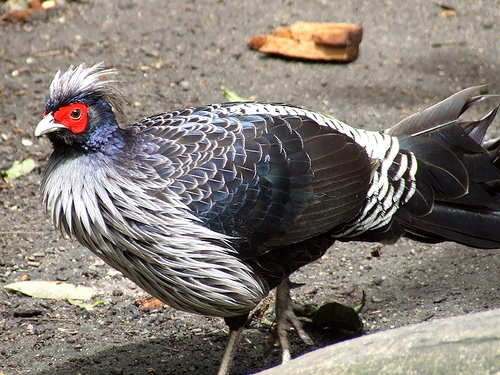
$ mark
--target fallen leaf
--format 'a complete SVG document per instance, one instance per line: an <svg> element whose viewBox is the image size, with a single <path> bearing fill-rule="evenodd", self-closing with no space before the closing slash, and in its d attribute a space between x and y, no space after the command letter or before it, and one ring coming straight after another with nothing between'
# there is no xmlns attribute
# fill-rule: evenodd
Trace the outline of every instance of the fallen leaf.
<svg viewBox="0 0 500 375"><path fill-rule="evenodd" d="M93 308L101 304L103 304L107 301L103 300L99 300L95 302L91 303L80 303L72 300L71 298L67 297L67 301L72 305L77 306L84 309L88 311L93 310Z"/></svg>
<svg viewBox="0 0 500 375"><path fill-rule="evenodd" d="M294 23L289 27L277 27L274 32L274 35L293 39L299 41L313 41L319 44L336 47L345 47L354 44L360 44L362 37L362 26L348 23L320 23L299 21Z"/></svg>
<svg viewBox="0 0 500 375"><path fill-rule="evenodd" d="M318 309L311 322L312 325L318 327L324 327L336 329L341 329L352 332L362 332L363 326L362 321L357 312L352 308L336 302L331 302L323 305Z"/></svg>
<svg viewBox="0 0 500 375"><path fill-rule="evenodd" d="M146 297L138 301L134 302L134 304L142 309L149 310L154 310L167 305L161 301L154 297Z"/></svg>
<svg viewBox="0 0 500 375"><path fill-rule="evenodd" d="M36 167L36 163L33 159L29 158L21 162L15 161L11 167L4 172L5 181L10 182L15 179L30 173Z"/></svg>
<svg viewBox="0 0 500 375"><path fill-rule="evenodd" d="M45 15L45 9L42 4L40 0L23 1L15 0L11 0L6 3L6 7L9 11L1 16L0 17L0 25L5 25L9 22L26 22L35 16L40 17Z"/></svg>
<svg viewBox="0 0 500 375"><path fill-rule="evenodd" d="M289 27L280 27L276 28L272 35L255 35L248 43L249 48L258 50L264 53L309 60L326 61L349 62L353 61L357 58L363 30L362 26L348 23L325 23L303 22L299 21L294 23Z"/></svg>
<svg viewBox="0 0 500 375"><path fill-rule="evenodd" d="M245 98L234 92L223 87L222 88L227 99L233 102L249 101L248 100L250 99Z"/></svg>
<svg viewBox="0 0 500 375"><path fill-rule="evenodd" d="M445 10L439 15L443 18L447 18L454 17L456 16L456 11L454 10Z"/></svg>
<svg viewBox="0 0 500 375"><path fill-rule="evenodd" d="M354 306L354 311L357 313L359 313L365 305L366 301L366 294L363 288L362 291L362 296L361 300L355 308Z"/></svg>
<svg viewBox="0 0 500 375"><path fill-rule="evenodd" d="M98 292L95 289L83 286L77 286L72 284L54 281L32 280L34 281L23 281L9 284L4 286L5 289L19 292L35 298L48 299L66 299L89 300Z"/></svg>

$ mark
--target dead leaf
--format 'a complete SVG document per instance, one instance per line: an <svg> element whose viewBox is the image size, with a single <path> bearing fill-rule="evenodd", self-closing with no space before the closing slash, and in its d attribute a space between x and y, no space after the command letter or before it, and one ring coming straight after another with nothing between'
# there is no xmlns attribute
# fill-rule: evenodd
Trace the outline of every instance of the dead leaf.
<svg viewBox="0 0 500 375"><path fill-rule="evenodd" d="M10 23L19 22L26 22L30 19L34 17L41 17L45 15L46 11L42 4L41 0L32 0L30 1L10 1L6 3L6 6L9 11L0 17L0 25L5 25L10 22Z"/></svg>
<svg viewBox="0 0 500 375"><path fill-rule="evenodd" d="M35 298L48 299L65 299L86 300L90 300L97 292L95 289L83 286L77 286L72 284L53 281L34 280L32 281L23 281L9 284L4 286L5 289L19 292Z"/></svg>
<svg viewBox="0 0 500 375"><path fill-rule="evenodd" d="M269 54L276 54L288 57L312 60L348 62L355 60L359 52L359 47L362 37L362 26L353 24L343 23L325 23L297 22L288 27L278 27L272 35L258 35L253 37L248 43L249 48L258 50L261 52Z"/></svg>
<svg viewBox="0 0 500 375"><path fill-rule="evenodd" d="M142 309L149 310L155 310L167 305L161 301L154 297L146 297L142 299L134 302L134 306L135 305Z"/></svg>
<svg viewBox="0 0 500 375"><path fill-rule="evenodd" d="M68 303L72 305L77 306L84 309L88 311L93 310L93 308L101 304L103 304L107 301L103 300L99 300L95 302L91 303L80 303L72 300L72 299L68 297L66 298L68 302Z"/></svg>
<svg viewBox="0 0 500 375"><path fill-rule="evenodd" d="M36 166L36 162L33 159L29 158L21 162L15 161L11 167L4 172L4 178L7 183L17 178L25 175L29 173L34 170Z"/></svg>
<svg viewBox="0 0 500 375"><path fill-rule="evenodd" d="M336 47L343 47L360 43L362 36L362 26L348 23L319 23L298 21L294 23L289 27L278 27L273 34L279 36L290 38L299 41L315 41L316 43Z"/></svg>
<svg viewBox="0 0 500 375"><path fill-rule="evenodd" d="M456 15L456 11L454 10L445 10L439 15L443 18L448 18L455 17Z"/></svg>
<svg viewBox="0 0 500 375"><path fill-rule="evenodd" d="M363 323L357 312L352 308L336 302L330 302L332 303L327 303L321 306L313 317L311 324L317 327L324 327L336 329L341 329L352 332L362 332L363 328Z"/></svg>

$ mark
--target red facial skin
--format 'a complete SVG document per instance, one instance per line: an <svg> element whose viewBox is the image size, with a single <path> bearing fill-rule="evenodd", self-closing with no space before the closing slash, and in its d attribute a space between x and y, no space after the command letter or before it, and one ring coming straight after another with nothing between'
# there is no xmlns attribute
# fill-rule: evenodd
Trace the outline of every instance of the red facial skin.
<svg viewBox="0 0 500 375"><path fill-rule="evenodd" d="M54 117L55 121L63 125L70 130L75 134L78 134L84 131L87 125L87 114L89 106L82 103L75 103L62 107L54 113Z"/></svg>

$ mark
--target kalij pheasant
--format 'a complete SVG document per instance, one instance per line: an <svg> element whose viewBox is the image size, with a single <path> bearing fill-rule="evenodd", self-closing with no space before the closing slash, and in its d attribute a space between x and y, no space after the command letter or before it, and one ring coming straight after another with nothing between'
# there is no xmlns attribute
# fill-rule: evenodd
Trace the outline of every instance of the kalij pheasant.
<svg viewBox="0 0 500 375"><path fill-rule="evenodd" d="M280 300L288 300L288 276L300 267L317 259L336 241L358 240L392 242L403 236L430 243L448 240L478 248L500 248L500 163L498 159L499 141L484 142L485 133L496 115L497 107L478 121L460 121L461 114L486 96L474 96L478 88L466 89L422 112L409 117L384 132L357 130L337 120L294 106L253 102L215 104L154 115L124 128L118 126L117 117L122 116L123 98L115 83L116 71L98 64L89 68L82 65L57 74L51 83L44 117L35 129L35 136L47 135L54 148L45 171L41 190L56 227L71 235L105 261L157 298L178 309L199 314L223 317L230 328L229 342L219 372L227 373L244 324L250 311L276 286ZM297 323L286 307L278 310L278 332L282 333L286 320ZM280 334L284 360L290 359L286 334ZM299 333L307 340L307 335L298 327Z"/></svg>

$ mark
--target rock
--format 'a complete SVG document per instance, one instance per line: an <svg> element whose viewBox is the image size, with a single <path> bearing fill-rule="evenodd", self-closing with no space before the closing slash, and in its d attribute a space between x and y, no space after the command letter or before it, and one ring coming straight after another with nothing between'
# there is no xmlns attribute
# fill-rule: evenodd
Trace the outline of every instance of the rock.
<svg viewBox="0 0 500 375"><path fill-rule="evenodd" d="M417 324L364 336L316 350L295 359L286 364L258 373L264 375L284 374L291 375L346 374L408 374L413 373L438 374L498 374L500 370L500 309Z"/></svg>

